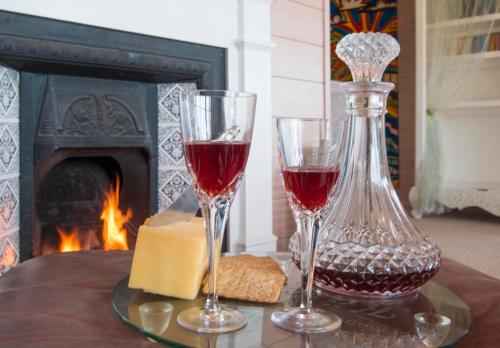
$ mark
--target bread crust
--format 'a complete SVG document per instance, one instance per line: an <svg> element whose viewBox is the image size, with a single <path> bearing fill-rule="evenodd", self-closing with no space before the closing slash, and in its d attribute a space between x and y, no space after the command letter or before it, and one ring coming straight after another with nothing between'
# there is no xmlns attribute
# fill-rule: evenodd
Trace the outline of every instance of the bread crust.
<svg viewBox="0 0 500 348"><path fill-rule="evenodd" d="M286 281L286 277L280 266L270 257L260 257L244 254L246 255L228 256L220 258L218 277L218 294L222 297L238 299L249 301L269 303L276 303L279 299L282 288ZM203 292L206 294L208 290L207 278L204 279L203 286Z"/></svg>

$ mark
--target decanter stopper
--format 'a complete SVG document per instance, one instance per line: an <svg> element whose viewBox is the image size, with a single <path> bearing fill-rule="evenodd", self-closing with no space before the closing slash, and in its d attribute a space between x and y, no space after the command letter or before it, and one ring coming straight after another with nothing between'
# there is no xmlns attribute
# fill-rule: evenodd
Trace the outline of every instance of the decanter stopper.
<svg viewBox="0 0 500 348"><path fill-rule="evenodd" d="M389 35L384 33L377 33L370 32L366 33L353 33L342 38L337 45L335 50L338 57L347 64L351 72L354 81L381 81L384 72L390 62L399 55L400 47L396 39Z"/></svg>

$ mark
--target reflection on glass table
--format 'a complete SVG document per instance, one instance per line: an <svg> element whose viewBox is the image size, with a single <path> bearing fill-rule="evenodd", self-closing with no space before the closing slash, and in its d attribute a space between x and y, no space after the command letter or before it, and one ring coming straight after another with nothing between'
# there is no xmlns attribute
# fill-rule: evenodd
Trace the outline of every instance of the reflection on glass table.
<svg viewBox="0 0 500 348"><path fill-rule="evenodd" d="M332 294L324 290L314 289L313 300L319 308L337 313L341 317L343 324L340 330L324 334L300 335L280 329L272 324L270 316L277 309L296 306L300 300L300 273L290 260L288 253L270 253L285 271L288 277L288 281L282 292L279 303L272 305L225 299L221 299L222 303L238 309L245 315L248 321L247 327L235 332L216 335L198 334L185 330L168 317L174 318L184 309L196 306L203 307L203 297L190 301L149 294L128 288L128 277L122 280L115 286L112 297L113 307L123 321L149 338L173 347L284 347L377 347L381 346L396 347L450 347L468 333L472 322L472 315L469 306L456 294L444 286L432 281L424 285L416 295L384 302L364 301ZM144 318L144 304L160 303L157 315L148 314ZM172 306L172 310L168 312L166 303Z"/></svg>
<svg viewBox="0 0 500 348"><path fill-rule="evenodd" d="M421 341L428 347L438 347L445 340L448 335L451 323L451 321L448 317L434 313L418 313L414 315L415 327L418 336Z"/></svg>
<svg viewBox="0 0 500 348"><path fill-rule="evenodd" d="M169 326L172 315L173 307L170 303L163 301L157 301L153 302L145 302L139 305L138 309L141 326L147 331L153 333L154 335L161 336Z"/></svg>

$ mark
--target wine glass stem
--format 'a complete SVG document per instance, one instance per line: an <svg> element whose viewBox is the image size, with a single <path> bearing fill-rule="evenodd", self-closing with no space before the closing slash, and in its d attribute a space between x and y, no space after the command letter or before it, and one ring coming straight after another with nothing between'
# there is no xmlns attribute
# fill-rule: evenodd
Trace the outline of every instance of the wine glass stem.
<svg viewBox="0 0 500 348"><path fill-rule="evenodd" d="M312 303L312 292L314 269L316 254L316 247L317 239L321 225L321 219L315 214L301 214L299 217L301 225L300 232L301 264L301 300L300 309L302 313L307 314L311 313Z"/></svg>
<svg viewBox="0 0 500 348"><path fill-rule="evenodd" d="M200 202L201 211L205 222L205 227L208 255L208 295L205 304L204 310L206 315L212 316L220 313L220 307L218 302L217 289L217 283L218 267L223 237L223 234L227 220L229 204L228 199L220 198L216 198L205 202Z"/></svg>

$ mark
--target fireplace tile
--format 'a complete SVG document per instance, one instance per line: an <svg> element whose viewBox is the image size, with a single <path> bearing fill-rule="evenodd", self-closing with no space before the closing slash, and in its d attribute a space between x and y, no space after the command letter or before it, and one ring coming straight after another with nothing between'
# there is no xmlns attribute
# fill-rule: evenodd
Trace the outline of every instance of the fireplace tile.
<svg viewBox="0 0 500 348"><path fill-rule="evenodd" d="M161 211L159 212L166 210L171 204L171 202L160 192L158 196L158 211Z"/></svg>
<svg viewBox="0 0 500 348"><path fill-rule="evenodd" d="M19 259L19 238L17 230L16 232L5 236L0 239L0 275L5 273L18 263Z"/></svg>
<svg viewBox="0 0 500 348"><path fill-rule="evenodd" d="M14 175L19 175L19 73L6 67L0 66L0 182L5 175L11 177Z"/></svg>
<svg viewBox="0 0 500 348"><path fill-rule="evenodd" d="M0 117L0 175L3 174L19 175L19 129L18 124L4 123Z"/></svg>
<svg viewBox="0 0 500 348"><path fill-rule="evenodd" d="M158 106L159 112L158 135L159 168L158 177L159 191L158 200L159 210L161 211L167 208L187 189L191 187L191 181L185 165L180 126L179 93L182 90L192 90L196 89L196 83L173 83L171 84L162 84L158 85Z"/></svg>
<svg viewBox="0 0 500 348"><path fill-rule="evenodd" d="M181 130L178 125L169 126L165 125L159 131L159 139L164 139L160 142L159 151L159 160L162 165L171 166L179 166L183 169L185 167Z"/></svg>
<svg viewBox="0 0 500 348"><path fill-rule="evenodd" d="M0 67L0 119L8 118L12 119L16 122L18 122L19 108L19 73L11 69L1 66Z"/></svg>
<svg viewBox="0 0 500 348"><path fill-rule="evenodd" d="M165 169L160 171L159 179L159 195L160 199L159 203L160 207L160 210L166 209L171 204L187 189L190 189L191 185L191 181L189 175L186 170L173 170Z"/></svg>
<svg viewBox="0 0 500 348"><path fill-rule="evenodd" d="M17 176L17 178L0 180L0 225L3 230L8 230L14 228L18 228L19 224L19 184Z"/></svg>
<svg viewBox="0 0 500 348"><path fill-rule="evenodd" d="M182 90L192 90L196 89L196 83L175 83L173 84L161 84L158 86L159 114L159 122L169 122L178 123L180 115L179 104L179 92Z"/></svg>
<svg viewBox="0 0 500 348"><path fill-rule="evenodd" d="M20 173L19 164L19 73L14 70L0 66L0 232L0 274L3 274L18 262L19 251L19 177Z"/></svg>

